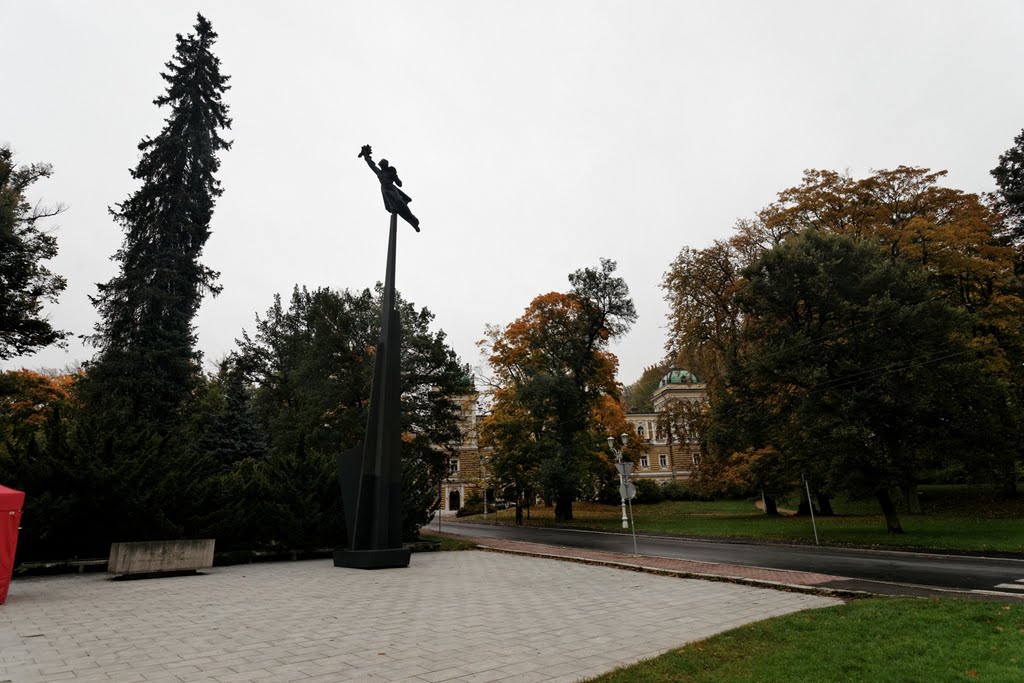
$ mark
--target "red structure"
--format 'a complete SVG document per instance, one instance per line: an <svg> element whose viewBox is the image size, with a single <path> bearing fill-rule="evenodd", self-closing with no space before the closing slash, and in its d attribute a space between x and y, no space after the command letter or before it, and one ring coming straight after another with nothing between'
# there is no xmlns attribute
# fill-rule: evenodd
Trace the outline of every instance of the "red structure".
<svg viewBox="0 0 1024 683"><path fill-rule="evenodd" d="M19 527L25 494L19 491L0 485L0 606L5 602L8 592L13 569Z"/></svg>

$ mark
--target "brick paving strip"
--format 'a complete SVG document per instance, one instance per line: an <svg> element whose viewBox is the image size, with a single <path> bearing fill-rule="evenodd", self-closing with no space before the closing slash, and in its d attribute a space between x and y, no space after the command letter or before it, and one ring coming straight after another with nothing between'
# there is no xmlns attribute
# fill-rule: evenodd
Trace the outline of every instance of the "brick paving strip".
<svg viewBox="0 0 1024 683"><path fill-rule="evenodd" d="M827 583L845 581L844 577L816 573L707 562L652 556L637 556L631 554L503 540L486 537L474 537L459 535L450 538L472 541L483 550L573 561L668 575L709 580L724 580L736 583L756 586L787 589L832 596L863 596L867 593L831 588L822 585Z"/></svg>
<svg viewBox="0 0 1024 683"><path fill-rule="evenodd" d="M116 582L97 574L20 578L13 582L7 604L0 607L0 682L31 683L62 680L135 682L156 681L393 681L481 683L576 682L748 623L801 610L840 604L835 598L718 582L624 571L618 566L602 566L505 553L468 551L416 554L406 569L369 571L335 568L329 559L217 567L199 576Z"/></svg>

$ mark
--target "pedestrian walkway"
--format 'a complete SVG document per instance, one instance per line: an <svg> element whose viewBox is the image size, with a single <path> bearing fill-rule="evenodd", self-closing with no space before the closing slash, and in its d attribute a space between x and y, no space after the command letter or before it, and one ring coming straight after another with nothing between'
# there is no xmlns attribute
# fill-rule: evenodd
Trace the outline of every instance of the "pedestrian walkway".
<svg viewBox="0 0 1024 683"><path fill-rule="evenodd" d="M87 681L311 681L521 682L581 680L747 623L800 610L839 604L834 598L724 583L641 574L613 568L502 553L467 551L415 554L408 569L368 571L335 568L328 559L213 568L206 575L134 581L111 581L103 575L88 574L20 579L13 583L7 604L0 607L0 681L19 683L66 680Z"/></svg>

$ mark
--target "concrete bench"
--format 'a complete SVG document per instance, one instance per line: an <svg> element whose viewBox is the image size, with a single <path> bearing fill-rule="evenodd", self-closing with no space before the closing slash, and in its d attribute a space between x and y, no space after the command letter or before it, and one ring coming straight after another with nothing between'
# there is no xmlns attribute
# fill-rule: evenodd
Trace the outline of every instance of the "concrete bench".
<svg viewBox="0 0 1024 683"><path fill-rule="evenodd" d="M213 560L215 539L190 539L182 540L112 543L107 571L120 577L132 576L194 573L198 570L213 567Z"/></svg>

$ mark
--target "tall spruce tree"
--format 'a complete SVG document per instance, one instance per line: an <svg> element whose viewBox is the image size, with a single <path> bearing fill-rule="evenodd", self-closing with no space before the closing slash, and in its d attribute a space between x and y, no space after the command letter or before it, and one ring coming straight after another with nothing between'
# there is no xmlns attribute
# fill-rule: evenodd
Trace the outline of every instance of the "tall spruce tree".
<svg viewBox="0 0 1024 683"><path fill-rule="evenodd" d="M155 138L145 137L138 146L143 155L131 175L142 185L111 213L127 232L122 246L112 259L120 263L120 273L106 283L98 285L99 295L91 299L101 315L93 340L99 351L89 368L89 396L94 406L116 423L140 426L164 435L172 427L198 376L200 359L193 322L205 293L218 294L217 273L199 262L209 234L215 201L223 192L215 176L220 164L217 153L232 146L219 133L231 125L227 106L221 101L230 77L220 74L220 60L210 51L217 37L210 22L199 14L192 35L177 35L176 52L161 75L167 83L166 93L153 101L157 106L170 108L163 129Z"/></svg>

